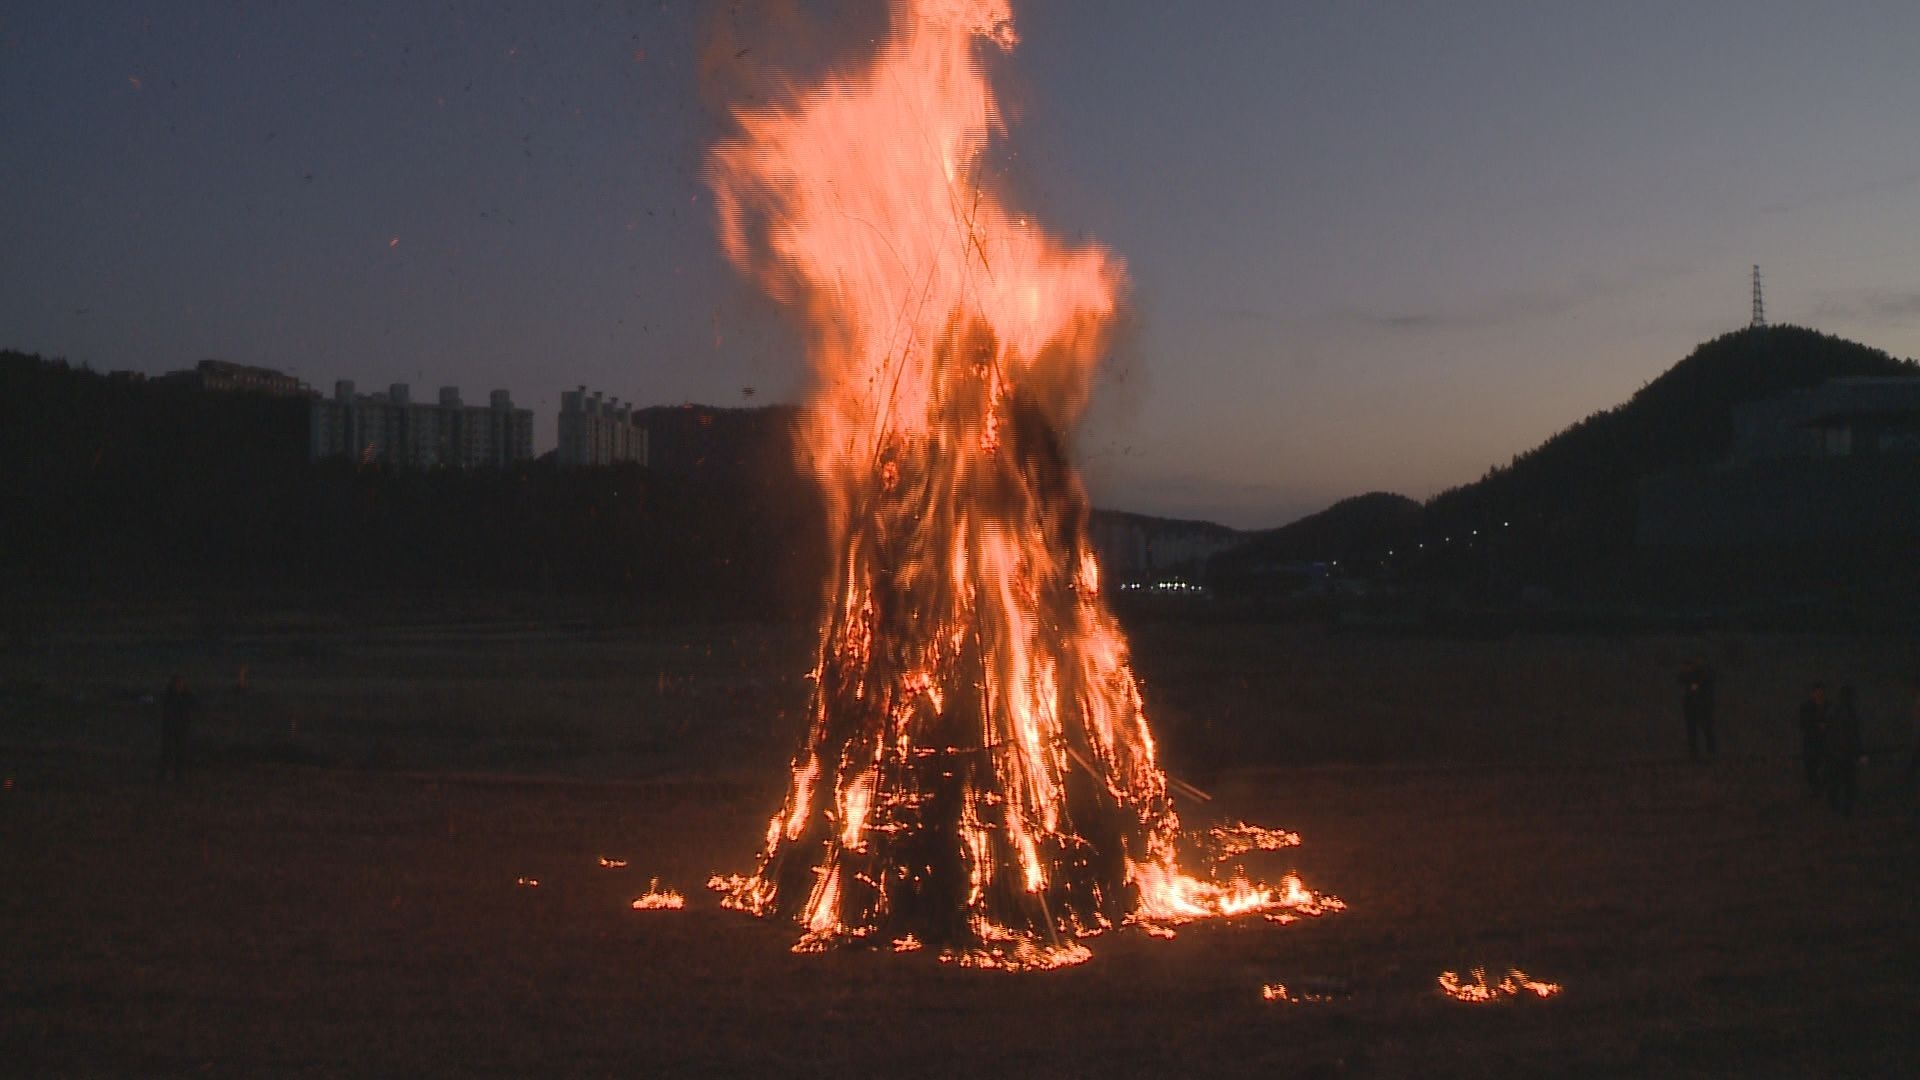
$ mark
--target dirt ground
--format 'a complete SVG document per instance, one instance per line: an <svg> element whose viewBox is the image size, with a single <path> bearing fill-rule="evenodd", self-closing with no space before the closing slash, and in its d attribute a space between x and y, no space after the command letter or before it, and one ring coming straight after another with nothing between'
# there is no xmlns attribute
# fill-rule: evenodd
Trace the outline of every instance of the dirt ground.
<svg viewBox="0 0 1920 1080"><path fill-rule="evenodd" d="M930 953L791 955L792 929L721 911L700 885L711 872L748 869L805 691L807 631L791 627L392 626L370 630L278 620L208 631L118 622L74 626L0 665L0 1072L10 1075L909 1075L1914 1075L1920 1062L1920 821L1895 754L1874 757L1850 821L1805 794L1792 759L1791 708L1807 678L1858 681L1872 742L1894 739L1906 641L1754 638L1458 641L1344 636L1315 630L1152 624L1134 637L1167 759L1216 798L1182 810L1190 825L1238 818L1301 831L1305 844L1249 868L1270 877L1291 868L1351 908L1284 927L1254 920L1186 927L1170 942L1127 931L1096 939L1087 965L1019 977L944 967ZM151 693L176 669L201 693L200 769L182 786L154 782ZM1723 671L1723 755L1713 764L1688 764L1679 735L1673 670L1700 653ZM1468 1006L1438 993L1440 971L1517 967L1566 987L1557 998ZM636 912L628 906L654 876L688 894L684 911ZM1333 999L1292 1005L1263 1001L1260 986L1280 982Z"/></svg>

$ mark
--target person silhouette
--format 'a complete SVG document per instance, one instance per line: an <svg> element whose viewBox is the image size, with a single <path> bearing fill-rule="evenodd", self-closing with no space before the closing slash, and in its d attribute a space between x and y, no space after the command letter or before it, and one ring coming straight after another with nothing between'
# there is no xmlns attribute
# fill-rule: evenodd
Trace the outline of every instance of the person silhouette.
<svg viewBox="0 0 1920 1080"><path fill-rule="evenodd" d="M1857 776L1859 760L1862 750L1861 723L1855 704L1854 688L1850 685L1840 687L1837 700L1830 716L1830 725L1826 743L1828 751L1826 765L1829 803L1844 816L1852 816L1857 790Z"/></svg>
<svg viewBox="0 0 1920 1080"><path fill-rule="evenodd" d="M161 778L178 780L184 778L188 766L191 710L195 700L183 677L176 673L171 677L161 702L161 752L158 772Z"/></svg>
<svg viewBox="0 0 1920 1080"><path fill-rule="evenodd" d="M1910 680L1910 689L1913 695L1909 708L1909 740L1911 751L1904 775L1904 782L1911 784L1920 772L1920 673L1916 673Z"/></svg>
<svg viewBox="0 0 1920 1080"><path fill-rule="evenodd" d="M1681 673L1679 681L1683 688L1682 705L1686 726L1689 755L1695 761L1701 760L1703 744L1706 758L1715 756L1716 744L1714 725L1716 673L1703 657L1697 657Z"/></svg>
<svg viewBox="0 0 1920 1080"><path fill-rule="evenodd" d="M1826 751L1824 747L1829 723L1825 684L1816 682L1810 689L1808 697L1800 706L1798 721L1802 739L1802 762L1809 793L1817 796L1821 789L1821 777Z"/></svg>

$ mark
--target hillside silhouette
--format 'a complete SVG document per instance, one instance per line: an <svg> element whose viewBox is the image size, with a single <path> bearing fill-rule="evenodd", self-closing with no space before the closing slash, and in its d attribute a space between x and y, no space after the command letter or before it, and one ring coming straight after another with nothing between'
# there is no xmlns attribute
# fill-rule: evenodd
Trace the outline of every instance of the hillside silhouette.
<svg viewBox="0 0 1920 1080"><path fill-rule="evenodd" d="M1348 499L1317 515L1255 536L1246 547L1215 558L1216 581L1227 582L1260 564L1339 560L1355 569L1411 581L1449 581L1498 590L1530 583L1569 586L1590 579L1597 566L1617 567L1633 550L1639 481L1661 471L1723 460L1733 445L1732 409L1737 404L1848 377L1920 377L1920 365L1855 342L1802 327L1775 326L1737 330L1704 343L1619 405L1595 412L1474 481L1439 493L1420 506L1396 496L1377 494Z"/></svg>
<svg viewBox="0 0 1920 1080"><path fill-rule="evenodd" d="M1920 376L1920 365L1855 342L1796 326L1741 329L1705 343L1620 405L1594 413L1474 482L1442 492L1426 503L1426 530L1444 533L1502 528L1508 520L1532 533L1544 530L1566 551L1610 552L1632 543L1634 482L1652 472L1721 459L1732 443L1731 410L1735 404L1817 385L1832 378Z"/></svg>
<svg viewBox="0 0 1920 1080"><path fill-rule="evenodd" d="M1341 553L1407 546L1416 541L1423 524L1424 510L1420 503L1405 496L1384 492L1374 492L1341 500L1325 510L1277 528L1253 533L1241 546L1215 557L1209 564L1209 579L1216 588L1238 593L1262 587L1258 578L1275 568L1337 559Z"/></svg>
<svg viewBox="0 0 1920 1080"><path fill-rule="evenodd" d="M109 376L9 351L0 359L0 596L108 594L183 588L585 592L696 613L789 614L812 611L825 558L819 493L794 459L793 408L729 409L692 405L642 410L652 434L653 465L567 471L546 460L500 469L405 471L305 459L304 401L243 393L205 394L184 383ZM1733 442L1732 406L1844 377L1920 377L1920 364L1804 327L1746 328L1706 342L1620 405L1594 413L1475 481L1419 503L1387 492L1357 496L1211 557L1206 578L1224 596L1292 589L1299 564L1340 562L1340 574L1491 599L1541 585L1564 595L1613 589L1634 559L1638 484L1657 472L1724 460ZM1149 549L1160 562L1181 544L1232 543L1232 529L1099 511L1090 522L1109 547ZM1776 555L1761 553L1740 573L1769 572ZM1704 570L1732 580L1724 558Z"/></svg>

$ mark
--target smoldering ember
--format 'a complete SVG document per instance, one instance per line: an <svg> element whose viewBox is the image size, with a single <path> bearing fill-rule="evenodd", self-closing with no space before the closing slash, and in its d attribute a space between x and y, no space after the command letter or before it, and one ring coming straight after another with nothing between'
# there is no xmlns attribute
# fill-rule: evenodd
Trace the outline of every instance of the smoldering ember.
<svg viewBox="0 0 1920 1080"><path fill-rule="evenodd" d="M1907 296L1920 269L1885 226L1920 207L1906 138L1914 13L1766 13L1695 27L1692 13L1311 12L966 0L768 1L576 11L32 12L1 22L17 154L39 157L1 206L0 322L22 345L0 367L0 1061L5 1075L981 1075L1910 1075L1917 1068L1914 892L1920 885L1920 374ZM1785 70L1832 124L1761 123Z"/></svg>

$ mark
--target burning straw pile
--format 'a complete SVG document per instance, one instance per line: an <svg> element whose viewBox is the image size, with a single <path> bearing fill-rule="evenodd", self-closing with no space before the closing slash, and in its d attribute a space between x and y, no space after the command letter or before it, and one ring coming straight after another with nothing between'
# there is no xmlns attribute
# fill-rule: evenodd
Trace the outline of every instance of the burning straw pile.
<svg viewBox="0 0 1920 1080"><path fill-rule="evenodd" d="M1158 924L1282 907L1303 891L1205 882L1180 871L1175 846L1179 828L1118 625L1103 603L1086 527L1087 497L1064 452L1064 436L1083 409L1125 285L1122 263L1100 246L1068 248L1008 210L985 188L984 151L1004 126L978 53L1016 44L1005 0L912 0L896 4L893 31L867 63L774 103L737 109L738 133L714 148L709 166L726 254L805 319L818 382L802 443L829 505L835 562L814 676L818 682L785 806L771 819L756 874L714 879L728 907L793 917L806 929L799 950L853 942L910 949L923 941L962 963L1015 968L1057 966L1087 957L1078 939L1129 921Z"/></svg>

